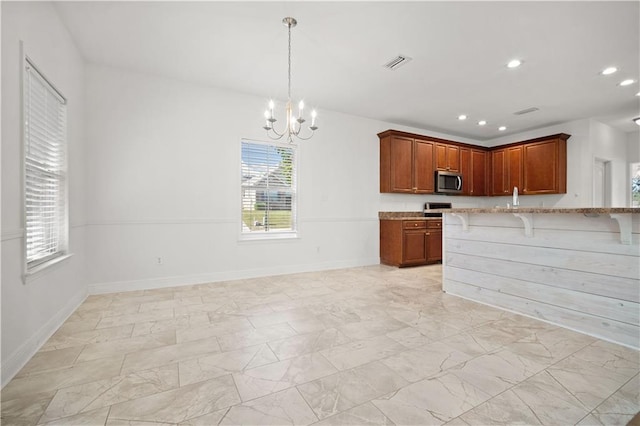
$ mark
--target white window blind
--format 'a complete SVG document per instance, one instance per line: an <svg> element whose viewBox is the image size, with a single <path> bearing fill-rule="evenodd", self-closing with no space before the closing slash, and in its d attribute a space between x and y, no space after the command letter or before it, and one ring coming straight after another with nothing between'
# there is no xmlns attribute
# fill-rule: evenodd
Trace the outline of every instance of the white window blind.
<svg viewBox="0 0 640 426"><path fill-rule="evenodd" d="M26 256L27 270L66 253L68 240L66 150L66 100L44 77L33 65L30 61L26 59L24 78L24 142L25 206Z"/></svg>
<svg viewBox="0 0 640 426"><path fill-rule="evenodd" d="M296 155L295 146L264 143L260 142L242 141L242 150L241 154L242 164L241 188L242 194L242 235L254 234L295 233L296 229Z"/></svg>

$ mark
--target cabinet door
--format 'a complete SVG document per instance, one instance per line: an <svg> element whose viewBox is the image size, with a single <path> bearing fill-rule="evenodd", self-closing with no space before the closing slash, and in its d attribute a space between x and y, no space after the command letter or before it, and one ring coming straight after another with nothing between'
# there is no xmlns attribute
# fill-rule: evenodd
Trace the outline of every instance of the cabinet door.
<svg viewBox="0 0 640 426"><path fill-rule="evenodd" d="M517 187L519 191L522 191L523 171L523 146L515 146L507 149L507 156L508 178L505 194L511 194L514 187Z"/></svg>
<svg viewBox="0 0 640 426"><path fill-rule="evenodd" d="M415 230L405 230L403 233L403 252L402 261L403 265L418 264L424 264L427 260L427 250L426 237L427 237L425 229L417 229Z"/></svg>
<svg viewBox="0 0 640 426"><path fill-rule="evenodd" d="M462 195L472 195L471 189L473 184L473 176L471 160L471 149L467 148L460 148L460 172L462 176Z"/></svg>
<svg viewBox="0 0 640 426"><path fill-rule="evenodd" d="M492 171L491 188L491 195L502 195L505 193L507 182L507 177L505 171L506 160L505 157L505 150L503 149L491 151L491 167Z"/></svg>
<svg viewBox="0 0 640 426"><path fill-rule="evenodd" d="M453 145L447 145L447 155L446 166L447 170L455 172L460 172L460 147Z"/></svg>
<svg viewBox="0 0 640 426"><path fill-rule="evenodd" d="M435 170L447 170L447 145L440 143L435 143Z"/></svg>
<svg viewBox="0 0 640 426"><path fill-rule="evenodd" d="M428 241L428 251L427 262L436 262L442 260L442 229L429 229L427 233L426 237Z"/></svg>
<svg viewBox="0 0 640 426"><path fill-rule="evenodd" d="M412 172L413 168L413 139L397 136L393 136L391 140L390 149L390 162L391 174L390 178L391 184L391 192L413 192Z"/></svg>
<svg viewBox="0 0 640 426"><path fill-rule="evenodd" d="M471 167L469 187L469 194L473 196L482 196L487 195L486 187L487 157L486 152L477 150L471 150ZM461 168L462 166L462 151L461 153Z"/></svg>
<svg viewBox="0 0 640 426"><path fill-rule="evenodd" d="M559 140L556 139L552 140L524 145L524 177L523 194L539 194L560 193L559 180L560 173L559 160ZM565 187L564 192L567 192Z"/></svg>
<svg viewBox="0 0 640 426"><path fill-rule="evenodd" d="M434 183L434 175L433 160L434 146L433 142L416 139L414 147L414 159L413 163L414 167L414 184L413 188L415 193L434 193L435 188Z"/></svg>

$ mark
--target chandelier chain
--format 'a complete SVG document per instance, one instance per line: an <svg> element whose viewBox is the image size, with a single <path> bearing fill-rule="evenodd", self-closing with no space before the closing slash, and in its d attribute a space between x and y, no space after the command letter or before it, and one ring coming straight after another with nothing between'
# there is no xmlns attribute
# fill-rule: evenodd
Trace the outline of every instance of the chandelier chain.
<svg viewBox="0 0 640 426"><path fill-rule="evenodd" d="M291 96L291 28L292 26L290 22L287 26L288 26L288 99L290 102Z"/></svg>

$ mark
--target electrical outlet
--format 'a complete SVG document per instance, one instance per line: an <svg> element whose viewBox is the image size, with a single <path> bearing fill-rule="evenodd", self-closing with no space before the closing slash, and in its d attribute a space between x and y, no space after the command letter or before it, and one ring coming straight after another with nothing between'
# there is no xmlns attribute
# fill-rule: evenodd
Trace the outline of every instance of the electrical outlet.
<svg viewBox="0 0 640 426"><path fill-rule="evenodd" d="M161 265L163 264L163 260L162 257L157 257L156 260L157 265Z"/></svg>

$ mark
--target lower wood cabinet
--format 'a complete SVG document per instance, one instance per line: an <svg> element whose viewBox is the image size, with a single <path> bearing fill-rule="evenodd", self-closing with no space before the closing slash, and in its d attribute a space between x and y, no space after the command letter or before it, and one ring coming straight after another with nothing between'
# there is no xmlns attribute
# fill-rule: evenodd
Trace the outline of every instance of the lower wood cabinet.
<svg viewBox="0 0 640 426"><path fill-rule="evenodd" d="M442 261L442 219L418 220L380 220L380 253L381 263L394 266L412 266L421 265Z"/></svg>

